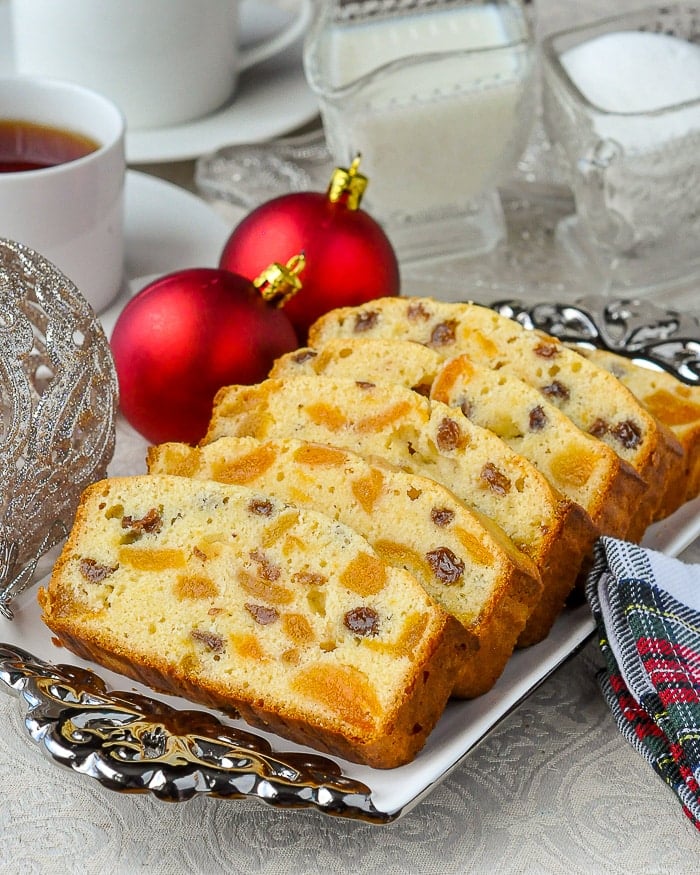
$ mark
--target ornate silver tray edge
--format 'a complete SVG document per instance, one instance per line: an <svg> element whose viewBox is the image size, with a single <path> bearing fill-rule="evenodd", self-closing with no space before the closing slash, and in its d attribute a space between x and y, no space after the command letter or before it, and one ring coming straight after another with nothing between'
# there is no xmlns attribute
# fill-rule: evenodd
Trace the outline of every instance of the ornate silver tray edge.
<svg viewBox="0 0 700 875"><path fill-rule="evenodd" d="M421 787L402 805L384 810L374 804L372 789L363 782L344 774L338 763L321 755L274 750L262 736L225 724L212 714L194 708L176 709L151 696L109 690L98 673L72 665L50 663L13 644L0 643L0 689L14 696L23 710L25 731L45 757L57 764L98 781L108 790L124 793L151 793L163 802L183 802L202 795L228 800L255 799L272 807L288 809L314 808L327 815L379 825L389 824L409 813L472 754L487 736L563 664L580 651L594 632L593 619L571 616L549 652L542 654L543 671L509 689L495 719L463 745L456 739L460 751L436 777ZM455 749L455 738L447 738L444 745Z"/></svg>
<svg viewBox="0 0 700 875"><path fill-rule="evenodd" d="M592 345L667 371L689 385L700 385L700 318L692 313L663 308L646 300L635 298L611 298L593 295L581 298L569 305L547 302L532 304L516 300L500 300L487 305L504 315L514 319L526 327L540 329L566 342Z"/></svg>
<svg viewBox="0 0 700 875"><path fill-rule="evenodd" d="M16 695L24 709L24 726L31 740L54 762L95 779L109 789L124 792L150 792L163 801L181 802L202 794L224 798L256 798L270 805L283 808L313 807L332 815L383 823L398 817L378 811L373 804L369 787L344 775L337 763L323 756L290 752L275 752L265 739L253 733L224 724L211 714L197 710L179 710L152 698L134 693L108 691L104 682L93 671L73 666L51 664L12 644L0 644L0 679L6 692Z"/></svg>

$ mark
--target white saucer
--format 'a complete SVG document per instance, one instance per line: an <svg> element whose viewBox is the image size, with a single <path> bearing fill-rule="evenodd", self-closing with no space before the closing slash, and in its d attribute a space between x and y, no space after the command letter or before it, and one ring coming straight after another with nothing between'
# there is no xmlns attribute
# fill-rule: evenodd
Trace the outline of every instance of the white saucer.
<svg viewBox="0 0 700 875"><path fill-rule="evenodd" d="M178 270L194 267L215 267L232 228L213 209L197 196L175 185L140 172L127 171L125 198L125 242L126 256L124 289L119 296L99 317L108 337L119 314L129 299L152 278Z"/></svg>
<svg viewBox="0 0 700 875"><path fill-rule="evenodd" d="M242 74L235 99L219 111L196 121L172 127L128 131L126 145L127 159L130 164L157 163L192 159L225 146L266 140L289 132L315 118L318 113L318 101L306 82L302 64L303 39L280 54ZM268 34L280 30L289 19L290 13L260 0L245 0L241 5L241 30L243 43L255 43ZM0 0L0 76L14 74L8 1Z"/></svg>

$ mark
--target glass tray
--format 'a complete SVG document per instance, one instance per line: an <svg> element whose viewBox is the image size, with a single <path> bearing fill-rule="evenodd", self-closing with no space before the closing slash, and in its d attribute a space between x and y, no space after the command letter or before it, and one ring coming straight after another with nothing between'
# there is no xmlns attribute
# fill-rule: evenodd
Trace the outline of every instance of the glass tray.
<svg viewBox="0 0 700 875"><path fill-rule="evenodd" d="M669 284L646 289L611 289L610 282L593 261L569 245L568 234L557 231L560 221L565 230L575 217L575 203L564 174L539 120L535 124L527 147L520 159L515 172L500 191L506 227L506 240L489 253L470 257L454 254L432 258L423 254L413 259L403 251L400 258L402 295L430 295L443 300L469 299L489 303L502 298L521 298L527 301L563 302L591 294L613 297L638 294L658 300L670 300L681 308L697 308L698 269L689 264L686 274L681 270ZM196 163L195 182L203 197L231 215L234 225L246 213L273 197L300 191L325 191L333 168L322 130L317 127L303 134L263 144L235 145L202 157Z"/></svg>

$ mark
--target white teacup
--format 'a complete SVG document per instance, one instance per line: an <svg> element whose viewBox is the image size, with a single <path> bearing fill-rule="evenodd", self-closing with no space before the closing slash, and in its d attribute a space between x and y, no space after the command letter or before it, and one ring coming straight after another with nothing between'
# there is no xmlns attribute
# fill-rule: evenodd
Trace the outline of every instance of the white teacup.
<svg viewBox="0 0 700 875"><path fill-rule="evenodd" d="M0 174L0 236L30 246L58 267L77 287L96 312L101 311L114 299L121 287L124 265L123 205L125 172L125 121L118 107L103 96L76 84L31 77L0 78L0 125L17 121L25 124L25 131L37 133L43 148L56 149L51 143L57 128L63 138L77 135L92 141L93 150L71 161L61 160L39 169L7 170L12 164L5 155Z"/></svg>
<svg viewBox="0 0 700 875"><path fill-rule="evenodd" d="M15 66L18 73L53 77L75 82L105 94L123 110L130 128L166 127L191 121L217 110L234 96L239 72L282 51L304 33L312 16L312 0L301 0L299 13L283 31L252 47L239 47L239 0L93 0L10 0Z"/></svg>

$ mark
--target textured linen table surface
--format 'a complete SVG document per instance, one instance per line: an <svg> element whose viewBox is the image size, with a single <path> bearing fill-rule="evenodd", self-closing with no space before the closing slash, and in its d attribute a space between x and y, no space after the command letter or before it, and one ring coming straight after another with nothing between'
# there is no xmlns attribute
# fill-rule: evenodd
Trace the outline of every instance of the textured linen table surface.
<svg viewBox="0 0 700 875"><path fill-rule="evenodd" d="M329 817L312 810L279 811L255 801L224 801L200 797L181 804L164 803L146 795L120 795L44 759L26 735L15 699L0 695L0 873L208 873L329 873L491 873L639 873L697 873L700 839L667 787L621 736L596 684L595 673L602 660L593 643L559 669L487 737L468 758L405 817L385 827ZM543 31L611 13L610 2L541 0L538 10ZM142 443L121 423L118 452L112 472L143 470ZM192 165L185 163L146 169L192 188ZM700 562L700 545L692 545L681 558ZM616 10L640 7L642 3L617 3Z"/></svg>

